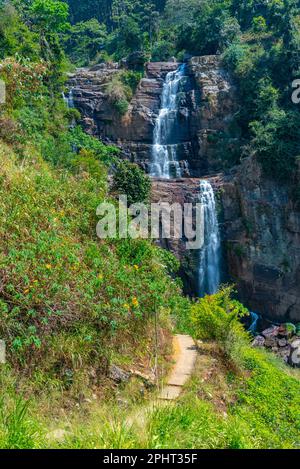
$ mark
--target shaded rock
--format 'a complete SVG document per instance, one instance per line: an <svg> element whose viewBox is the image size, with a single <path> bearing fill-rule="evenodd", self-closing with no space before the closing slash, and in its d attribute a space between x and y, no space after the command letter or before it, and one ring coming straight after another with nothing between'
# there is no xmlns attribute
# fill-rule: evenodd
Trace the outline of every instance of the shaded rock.
<svg viewBox="0 0 300 469"><path fill-rule="evenodd" d="M279 339L278 342L278 346L281 347L285 347L288 343L286 339Z"/></svg>
<svg viewBox="0 0 300 469"><path fill-rule="evenodd" d="M127 57L122 62L122 64L130 69L134 69L134 70L143 68L144 65L147 60L147 55L142 51L134 51Z"/></svg>
<svg viewBox="0 0 300 469"><path fill-rule="evenodd" d="M277 341L275 337L272 337L270 336L265 339L265 347L268 348L276 349L272 351L277 351L278 349L277 345Z"/></svg>
<svg viewBox="0 0 300 469"><path fill-rule="evenodd" d="M111 365L109 369L109 378L119 384L128 382L130 378L131 374L127 372L115 365Z"/></svg>
<svg viewBox="0 0 300 469"><path fill-rule="evenodd" d="M296 339L291 343L290 352L288 360L288 362L291 366L299 368L300 366L300 339Z"/></svg>
<svg viewBox="0 0 300 469"><path fill-rule="evenodd" d="M241 301L247 305L251 310L259 311L261 316L277 322L298 322L300 317L300 296L299 292L300 276L300 257L298 225L299 209L291 199L288 185L280 184L274 180L266 178L255 156L243 159L240 166L236 168L234 172L223 179L221 195L224 221L223 230L226 247L226 255L229 274L237 285Z"/></svg>
<svg viewBox="0 0 300 469"><path fill-rule="evenodd" d="M252 346L255 347L264 347L265 345L265 341L266 341L265 337L264 337L260 335L258 337L257 335L252 343Z"/></svg>
<svg viewBox="0 0 300 469"><path fill-rule="evenodd" d="M277 326L273 326L263 331L262 334L265 338L273 338L278 336L279 332L279 327Z"/></svg>
<svg viewBox="0 0 300 469"><path fill-rule="evenodd" d="M55 441L59 443L60 441L61 443L63 442L68 438L72 436L72 434L66 430L62 429L57 429L50 432L46 435L46 439L49 441Z"/></svg>

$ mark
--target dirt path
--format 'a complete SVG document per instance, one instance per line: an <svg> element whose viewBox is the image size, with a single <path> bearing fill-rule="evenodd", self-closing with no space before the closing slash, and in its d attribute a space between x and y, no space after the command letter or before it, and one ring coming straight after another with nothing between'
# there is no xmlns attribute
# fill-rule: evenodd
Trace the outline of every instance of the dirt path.
<svg viewBox="0 0 300 469"><path fill-rule="evenodd" d="M138 409L138 411L128 417L126 421L126 425L131 426L135 425L140 427L142 432L146 428L146 424L152 413L160 407L176 401L176 400L180 395L185 384L192 375L195 365L197 356L197 352L195 344L192 338L186 335L176 335L173 340L174 356L173 354L174 365L170 375L157 398L150 402L146 405Z"/></svg>
<svg viewBox="0 0 300 469"><path fill-rule="evenodd" d="M163 388L159 396L159 400L167 400L171 401L177 399L180 395L184 386L193 373L197 355L196 347L194 341L190 336L184 335L176 335L174 338L174 349L175 353L174 358L175 364L166 384Z"/></svg>

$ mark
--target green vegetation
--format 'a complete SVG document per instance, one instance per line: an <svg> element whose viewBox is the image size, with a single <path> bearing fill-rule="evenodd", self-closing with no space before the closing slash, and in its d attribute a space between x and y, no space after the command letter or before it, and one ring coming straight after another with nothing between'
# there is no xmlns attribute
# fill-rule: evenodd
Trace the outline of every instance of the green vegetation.
<svg viewBox="0 0 300 469"><path fill-rule="evenodd" d="M115 169L116 190L127 189L133 201L147 199L149 192L149 179L134 165L119 161L119 150L85 134L79 126L69 124L78 118L77 111L67 109L62 98L66 62L59 35L68 27L66 3L35 1L24 7L17 2L2 6L0 43L2 60L0 68L0 77L6 82L7 102L0 107L0 194L0 263L1 281L0 304L0 338L6 341L8 365L0 368L1 393L5 395L0 404L0 440L3 447L36 447L39 428L32 416L39 400L47 406L46 388L54 408L66 401L74 403L91 395L92 389L104 383L110 363L134 363L146 357L150 367L154 362L155 344L153 333L155 325L155 311L161 318L159 329L169 330L169 315L182 305L180 284L170 277L171 269L179 266L150 242L143 240L120 239L101 241L96 237L96 208L102 202L117 203L108 186L108 172ZM131 93L137 82L135 71L122 74L122 83ZM31 403L22 399L24 395L32 397ZM25 41L16 41L21 34Z"/></svg>
<svg viewBox="0 0 300 469"><path fill-rule="evenodd" d="M293 79L299 76L299 26L300 10L297 0L250 0L241 1L231 0L188 0L146 1L100 0L79 6L77 0L69 0L73 25L69 34L72 39L72 29L84 29L82 21L98 21L100 26L92 26L98 32L96 40L93 33L88 33L88 41L100 44L97 52L92 43L89 50L93 56L89 60L105 60L109 57L113 60L118 60L133 54L141 54L139 67L146 60L167 60L174 55L181 61L185 55L204 55L222 53L224 58L224 64L234 76L239 88L241 108L235 119L241 130L241 140L243 144L243 155L256 156L267 175L282 181L290 180L291 186L291 193L297 200L299 190L296 176L291 177L297 170L300 151L299 118L299 108L292 103L291 99ZM111 87L119 90L116 101L116 108L121 115L126 113L129 97L125 89L116 84ZM238 163L240 152L227 155L224 151L223 159L228 161L229 166ZM82 58L77 54L79 63L87 63L86 48L82 48ZM129 66L136 67L138 62L128 60Z"/></svg>
<svg viewBox="0 0 300 469"><path fill-rule="evenodd" d="M141 202L145 202L149 201L150 196L151 184L150 178L135 164L130 163L125 160L117 163L114 175L114 189L118 191L119 194L126 194L129 205Z"/></svg>
<svg viewBox="0 0 300 469"><path fill-rule="evenodd" d="M117 405L113 397L107 397L105 404L96 402L81 405L81 412L74 412L72 418L59 416L56 428L66 429L64 437L57 440L50 431L52 422L48 417L38 422L34 416L41 405L32 401L31 408L22 400L8 400L9 404L2 408L0 432L1 447L21 447L107 448L187 448L220 449L299 448L299 408L299 374L289 369L269 353L250 347L248 335L243 330L238 319L238 311L243 309L236 301L230 299L232 289L225 287L215 296L206 297L193 306L191 314L194 337L206 337L205 341L199 343L200 352L193 378L187 385L183 395L176 404L148 403L149 395L142 397L133 393L132 383L119 389L119 400L125 402L124 406ZM221 342L215 340L215 329L210 328L206 320L208 316L217 324L217 328L221 333ZM7 381L7 376L2 372L10 396L13 392Z"/></svg>
<svg viewBox="0 0 300 469"><path fill-rule="evenodd" d="M195 331L195 335L197 339L215 339L219 344L226 343L231 333L233 325L240 324L238 320L243 317L249 314L247 310L242 304L237 301L232 299L233 289L232 287L222 287L218 293L212 296L207 296L199 300L199 302L192 306L191 315L192 324Z"/></svg>
<svg viewBox="0 0 300 469"><path fill-rule="evenodd" d="M137 166L121 159L119 150L85 134L78 124L79 112L66 108L62 98L66 70L72 65L85 65L104 60L118 60L130 55L130 69L119 73L107 87L118 118L125 114L141 76L143 61L151 57L156 60L167 59L173 54L182 59L186 53L205 54L223 52L224 63L232 72L239 86L242 105L238 118L247 154L256 155L266 171L279 179L286 179L296 167L299 151L298 110L290 102L290 80L298 74L299 12L294 0L278 1L139 1L103 0L95 1L13 0L0 2L0 78L6 82L7 101L0 109L0 336L6 343L8 364L0 366L0 448L38 448L57 447L80 448L295 448L299 447L299 375L265 352L251 348L239 320L248 311L232 297L231 287L224 287L216 294L193 303L182 296L181 281L175 277L180 265L175 257L146 240L122 239L99 240L96 235L96 208L102 202L111 202L117 206L117 194L127 192L129 204L149 200L150 181ZM113 386L107 371L112 363L124 367L151 370L158 364L164 372L168 367L172 326L203 341L195 374L176 406L148 406L155 393L142 389L138 378L125 385ZM142 428L127 419L144 409ZM50 432L59 428L67 430L63 440L57 440ZM109 174L113 176L113 186L109 188Z"/></svg>

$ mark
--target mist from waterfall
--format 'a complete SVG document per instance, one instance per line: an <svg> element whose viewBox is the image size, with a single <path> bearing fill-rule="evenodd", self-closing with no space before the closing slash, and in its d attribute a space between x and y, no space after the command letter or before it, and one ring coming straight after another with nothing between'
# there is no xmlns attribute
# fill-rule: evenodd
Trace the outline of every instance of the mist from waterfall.
<svg viewBox="0 0 300 469"><path fill-rule="evenodd" d="M181 171L179 163L177 159L177 144L172 142L176 134L176 123L178 116L178 94L180 90L180 85L185 77L185 65L181 65L177 70L167 74L163 88L162 95L161 108L155 125L153 142L152 159L152 163L150 173L151 177L159 177L169 179L172 177L181 177Z"/></svg>
<svg viewBox="0 0 300 469"><path fill-rule="evenodd" d="M206 294L212 294L216 293L220 285L221 248L221 240L217 215L215 196L212 186L209 181L203 179L200 183L200 202L203 206L204 210L204 245L200 252L199 265L199 296L202 297Z"/></svg>

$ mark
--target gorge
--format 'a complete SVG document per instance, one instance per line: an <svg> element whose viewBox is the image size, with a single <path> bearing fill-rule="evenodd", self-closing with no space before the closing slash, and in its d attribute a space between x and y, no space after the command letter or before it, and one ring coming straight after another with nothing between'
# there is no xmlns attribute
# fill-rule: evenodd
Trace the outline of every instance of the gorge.
<svg viewBox="0 0 300 469"><path fill-rule="evenodd" d="M123 69L117 64L103 64L87 69L79 69L69 77L69 86L72 90L74 104L81 112L83 126L86 132L107 142L117 144L122 150L124 157L139 164L153 179L152 201L185 202L195 201L201 197L201 181L207 178L216 194L216 207L220 224L220 235L222 243L222 260L215 260L220 257L217 236L213 245L208 248L214 252L215 259L210 267L215 273L217 261L221 266L219 278L236 283L241 300L253 311L258 311L263 317L276 322L300 321L300 253L299 249L300 221L299 211L290 199L287 187L277 185L264 175L255 157L241 159L241 149L240 132L234 117L241 107L233 80L224 69L218 56L193 57L178 69L177 62L154 62L146 64L145 77L141 80L125 115L119 115L111 104L105 85ZM165 247L174 252L181 262L181 274L188 294L195 295L204 290L199 285L203 261L197 255L184 251L183 243L170 240L163 243Z"/></svg>

